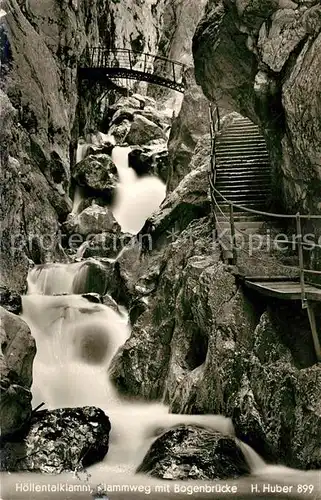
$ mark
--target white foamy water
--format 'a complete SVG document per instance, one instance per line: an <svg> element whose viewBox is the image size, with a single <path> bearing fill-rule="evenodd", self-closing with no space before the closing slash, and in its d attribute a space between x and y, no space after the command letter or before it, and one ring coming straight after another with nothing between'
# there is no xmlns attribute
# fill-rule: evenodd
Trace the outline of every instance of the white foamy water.
<svg viewBox="0 0 321 500"><path fill-rule="evenodd" d="M79 210L79 208L84 198L84 189L80 186L76 185L75 190L73 198L72 214L74 215L78 214Z"/></svg>
<svg viewBox="0 0 321 500"><path fill-rule="evenodd" d="M113 210L114 217L120 225L123 232L127 232L133 234L137 234L144 224L147 218L158 209L165 197L166 193L166 186L161 180L154 176L138 177L133 169L129 167L128 160L128 155L131 149L130 147L114 147L112 154L112 158L117 168L120 181L117 191L115 204Z"/></svg>
<svg viewBox="0 0 321 500"><path fill-rule="evenodd" d="M35 496L32 485L39 485L76 484L78 488L81 483L84 488L94 488L99 484L116 486L110 497L117 500L146 498L148 494L154 499L168 499L183 500L186 496L186 485L202 486L205 482L165 482L134 473L152 443L161 432L174 425L183 424L193 424L206 426L228 435L235 435L231 419L218 415L184 415L170 414L167 407L161 403L122 399L110 381L108 371L112 358L130 335L127 313L119 314L106 306L90 302L79 295L68 295L56 296L33 293L23 297L23 319L27 322L36 341L37 351L33 367L33 407L44 402L47 409L92 405L101 408L111 419L110 447L105 460L87 469L90 476L85 473L77 478L67 473L54 477L34 473L2 475L2 494L4 499L22 499L34 500ZM305 495L313 500L317 499L319 471L304 472L276 465L268 466L254 450L244 443L238 441L254 477L207 483L237 486L237 494L224 494L224 498L252 498L251 486L254 482L261 489L265 483L272 485L292 485L294 489L301 483L310 484L317 496ZM56 265L52 265L52 270L47 269L47 276L44 281L40 270L31 270L28 282L33 284L35 290L53 290L58 287L53 283L59 274ZM85 489L83 495L77 489L69 493L41 493L41 500L54 498L63 500L95 498ZM65 289L70 287L71 280L69 274L74 274L76 265L64 265L65 274L59 277L59 287ZM30 487L30 491L21 492L16 485L22 482ZM182 493L174 493L174 483L185 489ZM211 498L208 494L194 494L192 498ZM131 489L139 486L142 490L140 494ZM68 266L72 269L68 275Z"/></svg>
<svg viewBox="0 0 321 500"><path fill-rule="evenodd" d="M77 146L76 159L76 163L78 163L83 160L86 154L87 150L90 145L91 144L87 143L82 139L80 140L79 141Z"/></svg>
<svg viewBox="0 0 321 500"><path fill-rule="evenodd" d="M29 325L38 346L33 368L33 407L44 401L48 409L91 405L101 407L111 419L112 427L110 439L110 450L104 464L97 466L121 472L127 471L133 473L143 458L152 442L160 431L176 424L185 423L195 423L216 429L226 434L233 434L234 430L230 419L218 415L183 415L169 414L167 407L161 403L151 403L123 400L112 385L108 376L108 368L113 357L130 335L126 315L117 313L104 305L93 303L78 295L49 296L32 294L23 297L23 318Z"/></svg>
<svg viewBox="0 0 321 500"><path fill-rule="evenodd" d="M30 270L27 281L27 286L28 294L50 295L63 294L80 294L96 292L103 296L107 291L109 273L113 272L113 263L116 259L108 258L98 260L94 258L88 258L79 262L67 263L52 263L37 265Z"/></svg>

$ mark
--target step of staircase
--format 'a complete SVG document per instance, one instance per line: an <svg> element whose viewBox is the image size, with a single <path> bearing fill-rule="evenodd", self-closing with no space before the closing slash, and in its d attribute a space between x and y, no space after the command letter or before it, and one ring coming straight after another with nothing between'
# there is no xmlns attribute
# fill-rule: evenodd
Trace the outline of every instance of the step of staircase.
<svg viewBox="0 0 321 500"><path fill-rule="evenodd" d="M217 151L216 156L217 161L221 163L225 161L229 163L234 162L240 162L247 163L252 162L256 160L260 163L264 161L266 164L269 160L268 154L264 152L260 153L259 151L231 151L227 154L226 151Z"/></svg>
<svg viewBox="0 0 321 500"><path fill-rule="evenodd" d="M232 206L236 233L249 235L261 230L265 221L262 215L245 211L242 207L259 211L266 211L268 202L271 196L271 168L265 141L258 127L248 119L240 117L232 122L221 134L218 138L215 145L216 167L216 188L222 196L216 193L215 197L219 208L216 209L217 230L224 232L224 243L228 242L230 233L230 204L225 202L225 198L241 207Z"/></svg>
<svg viewBox="0 0 321 500"><path fill-rule="evenodd" d="M232 201L239 196L239 200L246 198L252 199L257 197L261 197L264 195L268 194L272 191L271 190L267 188L266 189L262 188L254 191L254 190L249 189L241 190L233 189L235 190L230 189L226 189L225 187L221 188L220 192L224 197L229 199ZM218 198L219 196L217 193L216 197Z"/></svg>
<svg viewBox="0 0 321 500"><path fill-rule="evenodd" d="M257 151L261 153L262 152L266 152L267 154L267 149L265 144L254 144L256 143L248 144L239 145L241 144L222 143L218 143L216 147L216 152L226 152L228 155L230 151L231 152L238 151L242 152L246 151L250 153L250 152L254 152Z"/></svg>
<svg viewBox="0 0 321 500"><path fill-rule="evenodd" d="M250 212L243 212L239 211L241 212L236 212L234 216L234 220L240 222L244 223L249 222L262 222L262 216L249 213ZM229 215L227 215L224 211L224 216L222 215L218 212L217 216L217 220L220 222L227 222L227 219L229 219Z"/></svg>
<svg viewBox="0 0 321 500"><path fill-rule="evenodd" d="M230 164L220 165L222 164L217 165L216 174L220 176L226 175L227 176L231 174L231 173L235 173L235 177L240 176L244 174L250 175L259 175L261 174L266 176L267 175L271 176L271 172L269 167L266 163L264 164L245 165L243 164Z"/></svg>
<svg viewBox="0 0 321 500"><path fill-rule="evenodd" d="M248 135L245 134L241 136L240 134L236 133L231 134L227 132L223 135L218 135L216 139L216 143L218 144L223 143L228 143L230 142L234 144L244 144L249 143L249 144L253 143L266 144L264 139L261 134L257 133Z"/></svg>
<svg viewBox="0 0 321 500"><path fill-rule="evenodd" d="M257 176L257 175L241 177L237 176L238 177L231 175L227 176L223 176L219 175L216 181L216 187L223 186L239 187L240 188L249 186L250 187L257 185L261 187L263 178L269 182L270 176L269 172L265 175Z"/></svg>
<svg viewBox="0 0 321 500"><path fill-rule="evenodd" d="M248 234L254 234L260 231L262 228L264 224L264 220L252 221L241 221L235 220L235 229L240 231L245 232ZM224 231L224 234L231 234L231 227L229 222L223 222L218 220L218 230L220 231Z"/></svg>

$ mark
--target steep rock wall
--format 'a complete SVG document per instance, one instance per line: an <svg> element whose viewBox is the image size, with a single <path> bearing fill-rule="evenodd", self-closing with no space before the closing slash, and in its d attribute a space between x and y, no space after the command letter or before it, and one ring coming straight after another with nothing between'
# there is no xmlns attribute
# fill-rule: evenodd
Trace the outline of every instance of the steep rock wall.
<svg viewBox="0 0 321 500"><path fill-rule="evenodd" d="M320 92L321 86L321 6L318 0L305 1L263 0L259 2L252 0L210 0L207 5L206 12L196 31L193 42L196 79L209 99L215 99L225 108L240 112L260 125L265 136L275 172L275 193L281 203L281 208L295 213L298 210L320 213L321 183L321 124L319 118L321 106Z"/></svg>
<svg viewBox="0 0 321 500"><path fill-rule="evenodd" d="M321 371L316 362L307 314L287 304L280 315L280 304L263 300L245 292L226 266L220 261L220 253L213 243L211 221L205 218L193 222L165 250L158 263L159 270L155 288L148 297L148 304L135 322L131 336L115 357L111 370L111 378L125 396L156 400L165 399L173 413L200 414L221 414L232 418L237 435L269 461L303 469L319 468L321 464L320 446L321 400ZM316 311L318 328L321 324L321 308Z"/></svg>
<svg viewBox="0 0 321 500"><path fill-rule="evenodd" d="M1 99L1 117L3 124L1 132L1 153L2 215L1 282L19 290L24 287L29 263L64 258L60 244L59 226L71 209L71 201L69 197L70 166L78 134L84 132L92 120L97 93L78 86L77 67L80 60L86 57L85 47L101 44L108 47L124 47L156 53L160 36L163 1L142 2L138 1L110 2L103 0L66 1L48 0L44 2L8 0L2 5L7 15L1 18L1 74L3 81ZM46 244L42 242L46 234Z"/></svg>

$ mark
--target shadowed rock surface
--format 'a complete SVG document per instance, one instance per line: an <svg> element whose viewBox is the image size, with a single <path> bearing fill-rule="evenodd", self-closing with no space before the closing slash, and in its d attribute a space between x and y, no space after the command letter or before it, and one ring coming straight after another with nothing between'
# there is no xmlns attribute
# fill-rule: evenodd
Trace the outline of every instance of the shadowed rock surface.
<svg viewBox="0 0 321 500"><path fill-rule="evenodd" d="M154 477L169 480L198 479L209 480L236 478L251 473L243 455L234 438L228 437L209 429L193 426L179 426L165 432L154 442L137 471L146 473Z"/></svg>
<svg viewBox="0 0 321 500"><path fill-rule="evenodd" d="M82 408L64 408L50 411L46 410L37 412L33 415L28 433L21 444L7 443L3 451L4 457L4 469L14 471L30 471L51 474L59 474L63 472L74 472L79 471L103 459L108 452L110 425L109 419L101 409L93 407L84 407Z"/></svg>
<svg viewBox="0 0 321 500"><path fill-rule="evenodd" d="M30 390L32 382L32 365L36 350L35 340L31 335L28 325L22 319L0 307L0 323L1 345L0 367L1 377L1 400L0 404L1 422L1 433L3 437L18 431L26 424L31 414L31 400L32 396Z"/></svg>
<svg viewBox="0 0 321 500"><path fill-rule="evenodd" d="M117 169L110 157L106 154L96 154L92 155L89 155L75 166L72 172L72 176L78 185L85 187L88 192L87 195L90 196L94 193L98 196L104 196L107 202L111 200L112 194L116 187L119 179L118 178Z"/></svg>
<svg viewBox="0 0 321 500"><path fill-rule="evenodd" d="M133 145L140 145L145 144L152 140L157 139L162 139L166 140L167 138L163 130L157 125L152 121L144 117L139 115L135 115L133 121L130 126L129 132L126 136L125 140L128 144Z"/></svg>
<svg viewBox="0 0 321 500"><path fill-rule="evenodd" d="M299 209L320 214L321 171L321 125L318 117L321 104L320 96L321 80L320 68L321 64L321 6L318 0L294 2L284 2L275 0L250 1L217 0L208 2L205 15L197 27L193 42L193 48L196 79L209 99L218 101L223 108L239 112L259 124L265 137L274 170L275 191L280 207L295 213Z"/></svg>
<svg viewBox="0 0 321 500"><path fill-rule="evenodd" d="M169 175L169 165L167 145L164 141L158 145L153 145L141 147L134 147L128 156L130 168L133 168L138 176L151 175L156 175L165 183L167 182Z"/></svg>
<svg viewBox="0 0 321 500"><path fill-rule="evenodd" d="M94 203L77 215L70 214L64 226L65 231L69 234L79 234L83 236L98 234L102 232L109 232L115 234L120 233L120 228L111 211L108 207L102 207Z"/></svg>
<svg viewBox="0 0 321 500"><path fill-rule="evenodd" d="M194 69L190 68L185 74L186 88L181 108L176 119L174 119L170 134L168 146L170 165L170 174L168 182L168 187L169 191L174 190L187 173L193 169L191 162L196 145L201 138L209 133L209 116L208 112L209 102L195 81L194 73Z"/></svg>

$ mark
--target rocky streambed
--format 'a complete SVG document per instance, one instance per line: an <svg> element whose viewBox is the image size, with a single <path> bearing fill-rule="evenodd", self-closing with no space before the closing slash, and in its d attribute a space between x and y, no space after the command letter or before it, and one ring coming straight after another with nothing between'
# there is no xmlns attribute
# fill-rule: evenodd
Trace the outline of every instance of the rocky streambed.
<svg viewBox="0 0 321 500"><path fill-rule="evenodd" d="M90 124L91 96L78 103L69 99L75 90L75 67L83 47L70 47L73 65L67 75L49 40L52 27L58 25L62 45L68 44L54 10L44 36L29 47L30 54L47 53L47 73L33 82L29 101L0 93L4 111L2 135L7 176L3 286L0 291L1 309L1 370L2 468L16 479L23 472L59 474L69 480L72 473L87 485L89 477L96 486L104 479L124 483L128 473L133 483L155 484L185 480L220 481L247 486L253 475L270 481L317 484L321 462L321 370L316 360L308 319L298 306L261 298L243 287L240 273L266 276L290 273L284 264L289 256L263 248L256 257L240 254L238 271L226 262L214 235L208 175L211 146L208 130L208 102L195 82L193 68L184 75L187 87L179 116L172 113L167 100L132 92L101 109L101 116ZM282 202L290 207L304 198L301 208L317 207L315 191L310 199L306 174L298 181L298 168L292 169L289 158L306 150L306 160L315 166L310 147L318 149L318 130L314 119L312 132L293 142L293 128L299 108L290 106L294 87L289 85L300 66L305 75L318 43L318 2L262 2L264 14L257 2L210 2L194 38L196 77L208 98L219 98L226 120L232 124L238 111L248 115L263 128L277 179L284 174ZM90 44L102 39L102 3L97 0L91 21L86 23L86 9L73 2L68 8L70 41L79 29ZM29 10L11 18L15 59L22 60L24 37L18 35L21 27L34 38L40 17L31 25ZM269 95L286 120L279 141L280 123L268 134L274 118L264 105ZM287 18L291 20L281 57L273 59L275 32L278 39ZM126 34L134 44L156 44L157 31L153 25L146 39L136 30ZM28 57L15 74L23 88L26 74L35 67L35 57ZM119 20L121 8L116 2L107 15ZM158 20L161 1L147 15ZM321 309L315 308L317 328L321 330ZM317 168L310 168L312 183L317 186ZM34 102L40 91L42 112ZM302 100L308 101L302 78ZM237 48L231 33L239 35ZM74 160L69 167L67 149ZM258 71L251 73L259 58Z"/></svg>

